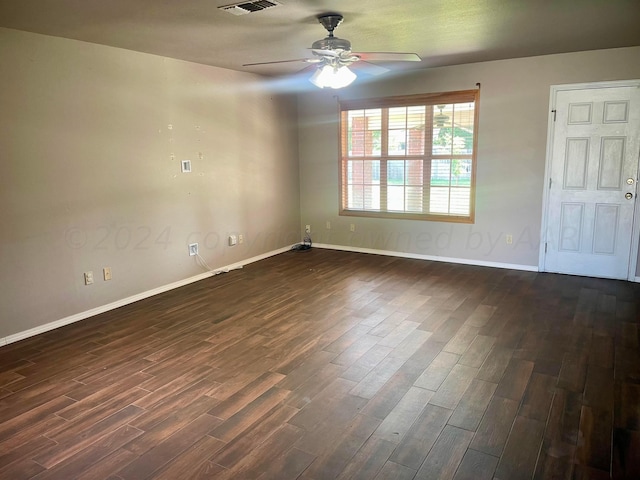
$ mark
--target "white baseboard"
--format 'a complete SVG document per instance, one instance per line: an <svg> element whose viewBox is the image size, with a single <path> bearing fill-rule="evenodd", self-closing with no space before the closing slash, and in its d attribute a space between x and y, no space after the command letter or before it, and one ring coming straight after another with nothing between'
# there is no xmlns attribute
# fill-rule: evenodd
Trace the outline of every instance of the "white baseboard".
<svg viewBox="0 0 640 480"><path fill-rule="evenodd" d="M635 283L640 283L640 276L636 276L634 280Z"/></svg>
<svg viewBox="0 0 640 480"><path fill-rule="evenodd" d="M272 251L223 267L159 287L98 307L63 318L37 327L4 337L0 339L0 347L73 323L77 322L114 309L193 283L218 274L241 268L245 265L291 250L291 246ZM538 266L502 263L418 254L356 247L314 243L313 247L326 249L391 256L405 258L427 260L470 265L538 272ZM640 276L636 276L634 281L640 284Z"/></svg>
<svg viewBox="0 0 640 480"><path fill-rule="evenodd" d="M313 247L336 250L390 256L413 259L428 260L442 262L461 264L490 267L525 271L538 272L539 270L537 266L514 264L467 259L418 254L412 253L372 249L368 248L352 247L337 245L313 243Z"/></svg>
<svg viewBox="0 0 640 480"><path fill-rule="evenodd" d="M241 268L245 265L291 250L291 245L259 255L242 261L191 277L165 285L98 307L85 311L27 330L1 338L0 339L0 347L12 343L76 322L80 321L153 296L205 279L218 274Z"/></svg>

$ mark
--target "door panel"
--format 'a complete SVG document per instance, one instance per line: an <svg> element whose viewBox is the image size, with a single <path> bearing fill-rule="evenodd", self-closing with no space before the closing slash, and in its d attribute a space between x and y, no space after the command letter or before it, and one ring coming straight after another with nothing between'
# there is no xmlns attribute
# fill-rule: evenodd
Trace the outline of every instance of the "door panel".
<svg viewBox="0 0 640 480"><path fill-rule="evenodd" d="M555 119L552 136L550 173L543 271L622 279L628 278L638 175L638 155L640 147L640 89L632 87L611 87L574 90L557 90L555 100ZM630 199L624 196L629 193L634 194Z"/></svg>

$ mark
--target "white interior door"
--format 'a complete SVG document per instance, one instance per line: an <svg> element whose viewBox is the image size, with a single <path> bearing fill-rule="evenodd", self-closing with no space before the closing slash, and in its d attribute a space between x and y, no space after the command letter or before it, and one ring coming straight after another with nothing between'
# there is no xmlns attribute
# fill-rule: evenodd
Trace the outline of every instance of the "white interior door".
<svg viewBox="0 0 640 480"><path fill-rule="evenodd" d="M630 277L630 261L636 257L631 247L637 244L633 239L640 143L640 81L632 86L618 86L576 89L556 89L552 103L555 119L550 129L550 162L547 167L548 184L546 230L543 246L543 271L599 277L625 279Z"/></svg>

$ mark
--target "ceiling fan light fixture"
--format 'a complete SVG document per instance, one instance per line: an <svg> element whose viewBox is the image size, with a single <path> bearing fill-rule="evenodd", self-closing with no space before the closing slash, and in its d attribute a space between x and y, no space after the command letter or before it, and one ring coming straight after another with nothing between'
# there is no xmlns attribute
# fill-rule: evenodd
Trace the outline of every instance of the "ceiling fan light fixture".
<svg viewBox="0 0 640 480"><path fill-rule="evenodd" d="M312 76L309 81L318 87L323 88L327 87L337 89L345 87L351 84L357 77L347 66L335 67L330 65L326 65L317 69Z"/></svg>

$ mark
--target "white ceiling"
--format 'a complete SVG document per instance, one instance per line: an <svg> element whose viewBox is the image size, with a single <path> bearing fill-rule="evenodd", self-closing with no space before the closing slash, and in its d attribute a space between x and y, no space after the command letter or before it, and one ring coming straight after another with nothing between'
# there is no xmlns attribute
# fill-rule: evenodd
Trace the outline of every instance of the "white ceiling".
<svg viewBox="0 0 640 480"><path fill-rule="evenodd" d="M242 67L246 63L294 59L308 57L311 43L326 36L326 32L315 17L321 13L338 12L344 15L344 22L336 30L336 36L351 40L353 51L412 52L421 55L423 62L408 65L411 69L566 52L640 45L640 0L281 0L282 6L242 16L234 16L216 8L235 2L226 0L0 0L0 26L15 29L74 39L231 69L267 75L283 75L305 68L305 63L288 63L264 66Z"/></svg>

